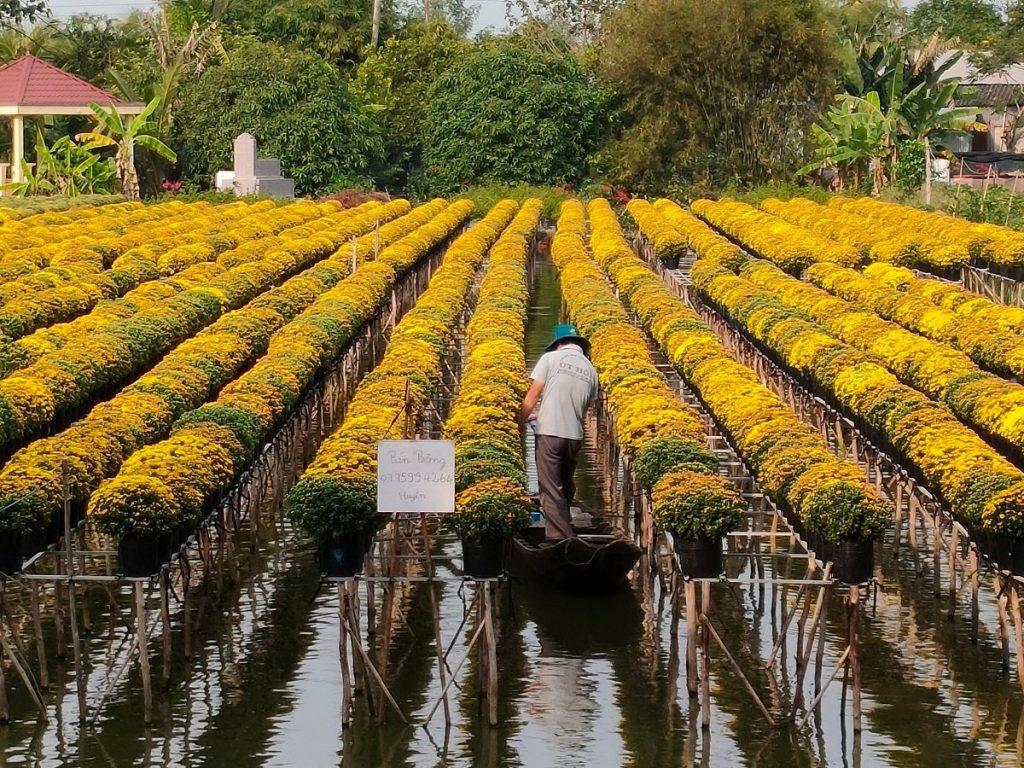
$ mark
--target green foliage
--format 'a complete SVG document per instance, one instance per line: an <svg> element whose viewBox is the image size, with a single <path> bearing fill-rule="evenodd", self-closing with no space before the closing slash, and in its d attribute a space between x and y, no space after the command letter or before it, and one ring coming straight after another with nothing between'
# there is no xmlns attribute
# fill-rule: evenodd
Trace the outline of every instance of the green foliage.
<svg viewBox="0 0 1024 768"><path fill-rule="evenodd" d="M0 0L0 21L20 22L24 20L31 20L45 13L47 9L46 0Z"/></svg>
<svg viewBox="0 0 1024 768"><path fill-rule="evenodd" d="M718 461L710 452L690 441L674 437L659 437L649 441L638 451L632 466L633 475L642 488L653 489L663 476L677 469L688 469L698 471L717 471Z"/></svg>
<svg viewBox="0 0 1024 768"><path fill-rule="evenodd" d="M914 7L910 15L909 22L912 30L920 36L926 37L938 32L947 37L956 37L959 43L964 46L983 48L990 47L1003 30L1004 20L998 6L988 0L923 0Z"/></svg>
<svg viewBox="0 0 1024 768"><path fill-rule="evenodd" d="M272 44L254 43L232 53L228 62L208 68L197 81L184 87L176 130L182 170L186 177L208 183L216 171L231 166L233 139L245 130L255 135L263 153L280 158L285 173L295 179L299 193L313 193L331 186L345 185L356 186L369 184L370 167L382 157L382 143L376 126L352 100L339 73L330 64L315 54L291 50Z"/></svg>
<svg viewBox="0 0 1024 768"><path fill-rule="evenodd" d="M456 512L445 519L444 528L465 540L486 541L517 535L529 526L534 505L520 485L506 478L484 480L474 485L459 494L456 501Z"/></svg>
<svg viewBox="0 0 1024 768"><path fill-rule="evenodd" d="M905 192L909 192L919 189L925 181L925 150L922 142L915 139L907 139L900 142L897 148L897 159L893 174L893 180L895 185Z"/></svg>
<svg viewBox="0 0 1024 768"><path fill-rule="evenodd" d="M459 196L471 200L475 206L475 215L482 216L502 199L512 199L520 203L532 197L542 200L545 217L553 220L557 219L560 207L563 201L574 196L571 190L549 186L540 186L521 184L492 183L484 185L474 185L460 191Z"/></svg>
<svg viewBox="0 0 1024 768"><path fill-rule="evenodd" d="M30 168L26 162L22 168L25 181L6 184L5 189L18 196L41 195L59 195L73 197L85 194L107 194L113 192L116 180L114 168L88 147L77 144L68 136L59 137L52 145L47 146L41 132L37 132L35 168Z"/></svg>
<svg viewBox="0 0 1024 768"><path fill-rule="evenodd" d="M359 61L363 50L371 35L372 3L359 0L237 0L229 4L222 18L225 28L233 34L241 36L250 35L263 42L278 44L318 55L338 67L348 66ZM381 26L382 37L386 37L393 26L395 17L393 3L386 1L382 3Z"/></svg>
<svg viewBox="0 0 1024 768"><path fill-rule="evenodd" d="M317 476L304 479L291 489L287 497L287 518L304 533L317 541L338 541L371 533L375 528L374 517L376 510L376 493L375 482L343 481L330 476Z"/></svg>
<svg viewBox="0 0 1024 768"><path fill-rule="evenodd" d="M587 155L604 134L605 119L604 96L572 56L556 56L523 49L503 41L481 47L436 79L430 92L425 133L424 171L418 183L431 192L449 193L473 182L523 182L533 184L562 184L580 180L586 172Z"/></svg>
<svg viewBox="0 0 1024 768"><path fill-rule="evenodd" d="M739 524L743 507L736 490L718 475L683 469L665 474L654 488L652 496L654 518L659 527L669 532L675 537L689 541L701 540L714 541Z"/></svg>
<svg viewBox="0 0 1024 768"><path fill-rule="evenodd" d="M1014 194L1002 187L991 185L987 191L974 189L965 185L958 185L955 191L947 192L942 208L948 212L976 222L992 223L1024 230L1024 195Z"/></svg>
<svg viewBox="0 0 1024 768"><path fill-rule="evenodd" d="M618 134L602 155L627 189L657 192L671 182L689 184L703 180L719 185L740 179L752 184L791 173L803 156L806 131L828 98L834 71L834 41L827 29L818 0L781 0L769 3L753 0L632 0L605 20L605 44L598 54L599 73L619 95Z"/></svg>
<svg viewBox="0 0 1024 768"><path fill-rule="evenodd" d="M351 86L353 94L365 104L371 105L375 120L382 130L386 154L386 170L377 176L385 186L396 185L404 186L410 174L419 170L423 151L423 129L426 118L429 88L435 79L473 49L453 27L442 21L428 23L416 22L409 24L397 35L387 40L382 48L365 59L359 66Z"/></svg>
<svg viewBox="0 0 1024 768"><path fill-rule="evenodd" d="M801 500L801 512L804 524L833 544L879 539L891 523L892 512L882 500L871 495L862 484L838 480L819 487Z"/></svg>

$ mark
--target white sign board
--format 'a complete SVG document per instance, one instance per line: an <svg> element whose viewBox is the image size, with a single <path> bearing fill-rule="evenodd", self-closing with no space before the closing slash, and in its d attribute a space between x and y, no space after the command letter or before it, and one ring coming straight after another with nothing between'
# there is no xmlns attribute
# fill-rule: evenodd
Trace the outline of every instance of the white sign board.
<svg viewBox="0 0 1024 768"><path fill-rule="evenodd" d="M377 508L379 513L450 513L454 511L455 497L454 471L455 455L454 442L447 440L386 440L378 442Z"/></svg>

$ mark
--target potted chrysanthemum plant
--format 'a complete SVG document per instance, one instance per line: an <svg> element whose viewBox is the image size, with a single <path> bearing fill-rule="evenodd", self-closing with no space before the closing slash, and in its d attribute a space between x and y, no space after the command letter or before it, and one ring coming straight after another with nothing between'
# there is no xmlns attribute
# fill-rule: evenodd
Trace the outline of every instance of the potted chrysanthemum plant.
<svg viewBox="0 0 1024 768"><path fill-rule="evenodd" d="M509 540L522 532L530 525L533 503L520 485L508 478L489 478L473 484L457 495L455 512L447 518L445 528L460 537L462 543L465 575L475 578L496 578L505 572Z"/></svg>
<svg viewBox="0 0 1024 768"><path fill-rule="evenodd" d="M742 502L735 489L716 474L688 469L680 469L665 474L653 489L652 497L654 518L660 528L671 533L682 573L693 578L714 578L722 573L722 537L741 522Z"/></svg>
<svg viewBox="0 0 1024 768"><path fill-rule="evenodd" d="M366 554L377 526L375 483L369 480L341 479L326 475L305 478L290 491L287 502L289 520L317 543L317 553L322 573L332 577L350 577L362 572Z"/></svg>

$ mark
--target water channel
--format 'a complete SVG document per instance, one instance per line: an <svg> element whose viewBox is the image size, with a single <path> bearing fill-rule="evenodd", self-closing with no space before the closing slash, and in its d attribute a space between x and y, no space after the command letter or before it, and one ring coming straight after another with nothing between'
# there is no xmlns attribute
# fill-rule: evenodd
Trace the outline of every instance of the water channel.
<svg viewBox="0 0 1024 768"><path fill-rule="evenodd" d="M178 636L170 684L157 690L154 726L142 726L140 688L136 671L116 689L91 728L79 728L70 659L51 671L50 720L40 723L21 685L8 676L13 721L0 727L0 766L348 766L352 768L391 766L661 767L666 766L1019 766L1024 758L1024 699L1014 677L1004 673L993 628L998 620L990 598L982 600L980 641L971 643L966 611L950 617L947 603L933 596L927 555L880 546L881 588L862 614L860 630L864 693L864 731L856 737L840 708L840 683L829 690L817 715L802 729L769 727L722 654L712 654L712 729L704 735L683 683L677 643L653 604L628 588L613 594L587 595L540 591L516 584L499 632L500 727L489 729L477 710L470 665L454 704L450 731L437 718L429 728L376 723L359 710L352 728L341 729L337 603L320 585L311 548L280 523L256 552L244 558L238 586L203 599L201 627L192 658L184 659ZM717 584L713 591L715 624L747 676L768 700L785 704L792 700L792 663L784 651L771 676L763 669L782 619L755 585L733 592ZM405 595L407 623L396 632L391 660L391 688L404 711L420 722L441 690L435 671L430 606L426 590L411 584ZM536 264L527 353L532 363L549 339L561 307L557 273L544 256ZM129 637L129 627L109 620L101 591L89 597L95 625L86 640L90 670L104 667L111 638ZM579 471L579 495L593 508L603 507L600 446L589 444ZM845 632L842 605L836 597L828 607L825 676L840 653ZM444 584L441 608L445 636L457 634L465 595L454 580Z"/></svg>

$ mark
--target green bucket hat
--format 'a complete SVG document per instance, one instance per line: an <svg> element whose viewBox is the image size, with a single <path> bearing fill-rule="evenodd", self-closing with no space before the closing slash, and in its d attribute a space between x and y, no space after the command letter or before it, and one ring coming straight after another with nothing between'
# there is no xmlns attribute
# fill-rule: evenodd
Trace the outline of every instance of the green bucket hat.
<svg viewBox="0 0 1024 768"><path fill-rule="evenodd" d="M567 323L563 323L556 326L554 333L554 337L547 347L545 351L552 351L560 342L569 341L578 344L582 349L585 354L589 357L590 349L590 342L581 336L574 325Z"/></svg>

